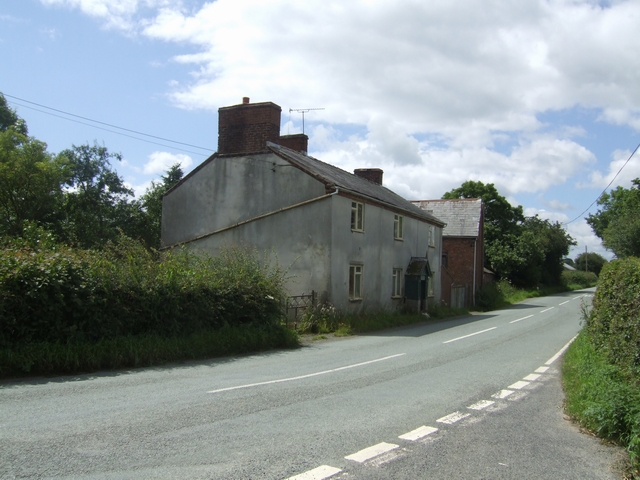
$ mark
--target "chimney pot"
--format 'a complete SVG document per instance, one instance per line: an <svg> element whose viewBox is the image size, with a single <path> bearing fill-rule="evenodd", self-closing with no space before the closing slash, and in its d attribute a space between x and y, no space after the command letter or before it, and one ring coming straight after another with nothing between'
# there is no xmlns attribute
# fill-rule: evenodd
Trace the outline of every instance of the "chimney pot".
<svg viewBox="0 0 640 480"><path fill-rule="evenodd" d="M250 98L248 97L243 97L242 99L242 103L245 104L249 104L250 102Z"/></svg>

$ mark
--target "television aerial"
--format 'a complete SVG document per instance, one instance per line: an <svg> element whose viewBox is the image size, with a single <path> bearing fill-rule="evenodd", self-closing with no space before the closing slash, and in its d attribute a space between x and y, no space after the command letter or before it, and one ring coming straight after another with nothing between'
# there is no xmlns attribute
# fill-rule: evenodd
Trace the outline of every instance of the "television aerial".
<svg viewBox="0 0 640 480"><path fill-rule="evenodd" d="M304 135L305 131L305 122L304 124L305 113L308 113L309 111L320 110L324 110L324 108L312 108L294 109L290 108L288 113L294 112L301 113L302 115L302 132Z"/></svg>

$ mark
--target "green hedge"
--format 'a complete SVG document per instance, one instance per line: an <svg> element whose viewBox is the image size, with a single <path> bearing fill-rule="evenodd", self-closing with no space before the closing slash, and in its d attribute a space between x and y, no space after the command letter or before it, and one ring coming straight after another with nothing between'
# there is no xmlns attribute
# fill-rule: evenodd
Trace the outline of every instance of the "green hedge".
<svg viewBox="0 0 640 480"><path fill-rule="evenodd" d="M267 259L260 259L256 252L243 248L232 248L213 258L183 250L161 254L148 251L139 243L124 237L116 244L112 244L102 251L86 251L58 245L34 248L25 244L8 244L0 253L0 348L43 342L58 343L81 342L95 342L117 337L153 334L164 336L188 335L198 331L219 329L225 326L260 325L276 324L281 321L284 273L277 267L270 267Z"/></svg>
<svg viewBox="0 0 640 480"><path fill-rule="evenodd" d="M593 302L593 308L587 320L587 329L592 340L597 349L603 353L611 363L627 370L637 376L640 371L640 258L629 258L622 260L616 260L605 265L601 272L598 285Z"/></svg>
<svg viewBox="0 0 640 480"><path fill-rule="evenodd" d="M570 271L566 270L562 273L561 277L563 284L568 287L572 287L587 288L595 286L598 282L598 278L596 274L592 272L586 272L578 270Z"/></svg>

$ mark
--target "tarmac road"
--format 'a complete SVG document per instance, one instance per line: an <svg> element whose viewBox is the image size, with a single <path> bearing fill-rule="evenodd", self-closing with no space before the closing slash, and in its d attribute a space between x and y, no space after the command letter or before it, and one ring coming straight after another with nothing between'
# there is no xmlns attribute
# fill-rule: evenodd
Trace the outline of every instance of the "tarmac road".
<svg viewBox="0 0 640 480"><path fill-rule="evenodd" d="M344 339L314 343L301 349L119 372L6 382L0 383L0 478L81 478L85 479L190 478L205 479L466 478L597 479L620 478L611 467L620 457L620 451L583 434L563 418L559 368L561 351L580 329L580 303L589 300L592 290L530 300L505 310Z"/></svg>

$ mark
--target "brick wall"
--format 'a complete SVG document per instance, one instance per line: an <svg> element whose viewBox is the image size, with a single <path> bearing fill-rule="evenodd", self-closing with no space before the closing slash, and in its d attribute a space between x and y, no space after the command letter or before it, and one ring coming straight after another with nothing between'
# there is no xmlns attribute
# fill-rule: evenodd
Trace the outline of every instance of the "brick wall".
<svg viewBox="0 0 640 480"><path fill-rule="evenodd" d="M280 136L278 140L275 143L299 152L303 152L306 153L308 148L308 136L305 134L294 134L292 135L288 135Z"/></svg>
<svg viewBox="0 0 640 480"><path fill-rule="evenodd" d="M442 296L447 305L451 305L451 287L462 286L466 287L466 302L467 306L473 305L474 267L474 251L477 250L475 258L476 262L476 284L476 291L482 286L483 265L482 244L471 239L467 238L443 237L443 247L442 254L447 256L447 265L446 270L443 265L441 276L443 289Z"/></svg>
<svg viewBox="0 0 640 480"><path fill-rule="evenodd" d="M354 172L355 175L366 179L370 181L379 185L382 185L383 175L383 170L376 168L363 168L361 169L355 169Z"/></svg>
<svg viewBox="0 0 640 480"><path fill-rule="evenodd" d="M267 141L278 143L280 131L281 107L271 102L267 102L250 104L246 98L247 103L226 107L219 108L219 120L218 153L222 154L259 152L265 150Z"/></svg>

